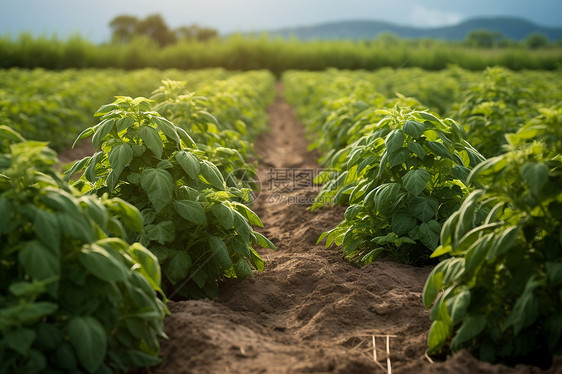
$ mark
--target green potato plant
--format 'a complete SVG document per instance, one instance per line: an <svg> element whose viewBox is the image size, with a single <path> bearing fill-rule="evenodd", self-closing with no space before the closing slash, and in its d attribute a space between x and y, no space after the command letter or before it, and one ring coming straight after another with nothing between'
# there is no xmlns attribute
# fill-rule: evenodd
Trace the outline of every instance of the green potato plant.
<svg viewBox="0 0 562 374"><path fill-rule="evenodd" d="M55 153L40 142L23 140L21 136L8 127L0 125L0 373L103 373L126 372L136 367L154 365L160 362L158 336L164 336L163 320L166 309L164 302L157 297L157 292L162 293L160 286L160 269L156 257L139 243L129 245L125 240L125 226L131 232L142 230L140 212L129 204L117 198L81 196L61 179L54 168L57 161Z"/></svg>
<svg viewBox="0 0 562 374"><path fill-rule="evenodd" d="M457 209L468 192L465 181L472 167L484 159L465 139L466 135L462 127L452 120L440 120L431 113L396 107L390 110L381 110L386 116L377 125L372 133L334 154L331 161L335 164L344 164L344 170L324 185L313 208L332 202L338 204L349 204L344 220L335 228L326 232L320 237L319 242L325 238L327 247L333 244L342 245L345 259L366 264L383 255L388 255L402 262L418 264L425 262L433 250L437 247L442 223Z"/></svg>
<svg viewBox="0 0 562 374"><path fill-rule="evenodd" d="M216 165L229 186L254 189L256 186L254 181L257 176L255 164L247 161L249 156L254 150L247 138L248 132L245 123L239 120L230 126L226 126L207 110L210 106L214 109L209 99L187 91L187 82L169 81L164 81L162 86L153 92L151 99L157 101L153 109L190 134L199 149L203 151L207 160ZM236 107L237 103L232 102L232 107Z"/></svg>
<svg viewBox="0 0 562 374"><path fill-rule="evenodd" d="M430 317L433 322L428 337L429 353L435 354L467 349L484 361L512 364L523 362L548 367L553 356L562 354L562 191L562 161L559 148L551 148L544 143L530 142L514 150L481 163L470 174L469 181L480 187L467 198L457 212L453 213L443 226L441 233L441 244L431 256L450 256L435 267L425 283L423 297L426 307L431 309Z"/></svg>
<svg viewBox="0 0 562 374"><path fill-rule="evenodd" d="M165 275L163 287L167 295L180 295L194 298L217 297L217 281L226 277L236 277L242 279L252 276L252 269L263 270L264 263L253 247L257 245L270 248L275 247L267 238L252 229L252 225L263 226L258 216L239 201L248 201L250 190L227 186L220 171L197 146L187 132L153 111L150 100L143 98L118 97L113 103L102 106L94 115L102 117L99 124L86 130L79 138L91 135L94 147L102 149L91 156L78 161L67 173L68 178L80 170L85 171L75 185L85 192L100 195L108 193L132 204L141 211L144 221L144 232L138 239L157 256Z"/></svg>

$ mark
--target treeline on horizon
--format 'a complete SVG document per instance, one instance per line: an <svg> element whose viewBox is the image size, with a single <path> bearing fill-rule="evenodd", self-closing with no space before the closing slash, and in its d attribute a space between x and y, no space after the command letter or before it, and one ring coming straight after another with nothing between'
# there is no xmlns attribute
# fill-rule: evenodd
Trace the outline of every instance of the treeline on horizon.
<svg viewBox="0 0 562 374"><path fill-rule="evenodd" d="M476 30L468 34L464 41L448 41L428 39L402 39L392 34L383 34L372 40L328 40L306 41L261 35L246 35L236 34L221 38L214 29L193 25L170 29L160 15L151 15L142 20L126 15L116 17L111 21L112 41L104 44L96 44L77 35L64 39L43 36L35 37L28 33L23 33L14 38L9 35L0 38L0 68L41 68L50 69L85 68L117 68L129 70L148 67L159 68L195 69L218 67L233 70L267 69L278 75L287 70L323 70L327 68L374 70L383 67L419 67L430 70L439 70L453 64L469 70L480 70L490 66L504 66L513 70L531 69L538 70L553 70L562 68L562 43L549 41L538 33L520 42L503 39L499 34L483 30Z"/></svg>

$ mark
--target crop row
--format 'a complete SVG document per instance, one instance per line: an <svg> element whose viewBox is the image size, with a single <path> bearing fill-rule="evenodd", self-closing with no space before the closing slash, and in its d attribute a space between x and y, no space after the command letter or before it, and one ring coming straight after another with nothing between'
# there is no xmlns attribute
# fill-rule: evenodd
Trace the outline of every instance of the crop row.
<svg viewBox="0 0 562 374"><path fill-rule="evenodd" d="M424 290L424 303L433 322L428 335L428 352L433 354L453 352L465 348L485 361L509 363L528 362L544 365L562 350L562 192L559 187L562 180L561 136L562 111L559 73L532 72L516 73L493 67L480 74L451 68L443 72L420 74L420 70L365 72L285 73L284 80L287 96L294 103L310 134L314 134L312 145L322 152L321 164L327 168L316 180L323 186L312 209L335 204L347 206L343 222L320 237L328 245L341 245L345 259L365 264L383 256L411 264L439 263L428 278ZM408 95L393 95L389 88Z"/></svg>
<svg viewBox="0 0 562 374"><path fill-rule="evenodd" d="M101 373L124 372L136 367L157 364L167 299L174 297L216 297L219 279L251 277L253 270L263 270L263 261L256 251L257 246L274 248L273 243L252 228L261 225L260 218L246 205L251 201L250 176L254 174L252 141L265 125L265 107L273 96L273 76L266 72L251 72L200 84L199 89L206 97L189 92L185 82L167 81L153 93L152 98L119 96L112 103L101 106L95 114L101 122L84 130L77 139L91 137L96 153L74 163L63 179L56 170L56 155L45 142L27 141L9 126L0 126L0 267L0 372L54 372ZM72 176L80 171L82 176L72 182Z"/></svg>
<svg viewBox="0 0 562 374"><path fill-rule="evenodd" d="M117 70L67 70L56 72L41 69L29 70L12 69L0 71L0 124L8 125L28 139L48 141L53 149L61 151L71 145L75 135L93 123L91 115L98 107L116 95L147 96L163 79L188 80L192 90L202 83L227 77L232 74L220 69L216 69L193 72L183 72L175 70L161 71L153 69L147 69L128 72Z"/></svg>

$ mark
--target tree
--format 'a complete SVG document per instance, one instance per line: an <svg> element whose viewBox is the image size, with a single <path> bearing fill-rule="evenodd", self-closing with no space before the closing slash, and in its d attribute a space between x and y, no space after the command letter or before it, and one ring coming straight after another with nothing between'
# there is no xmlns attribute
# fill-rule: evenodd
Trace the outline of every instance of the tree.
<svg viewBox="0 0 562 374"><path fill-rule="evenodd" d="M196 24L193 24L189 26L182 26L177 28L173 31L177 40L192 40L205 41L213 39L218 36L218 31L215 29L205 27L201 27Z"/></svg>
<svg viewBox="0 0 562 374"><path fill-rule="evenodd" d="M502 34L494 30L494 32L487 30L475 30L467 34L467 44L474 47L483 48L491 48L496 45L496 43L500 38Z"/></svg>
<svg viewBox="0 0 562 374"><path fill-rule="evenodd" d="M531 49L536 49L544 47L548 44L548 39L544 34L538 33L532 33L526 38L524 42L527 47Z"/></svg>
<svg viewBox="0 0 562 374"><path fill-rule="evenodd" d="M192 25L188 26L181 26L173 30L174 33L177 40L191 40L195 39L197 35L198 27L197 25Z"/></svg>
<svg viewBox="0 0 562 374"><path fill-rule="evenodd" d="M110 27L112 30L112 40L117 43L129 43L135 34L136 30L139 20L135 16L125 15L121 15L114 18L110 23Z"/></svg>
<svg viewBox="0 0 562 374"><path fill-rule="evenodd" d="M207 41L216 38L218 35L218 31L214 29L205 27L201 28L197 31L197 33L196 38L200 41Z"/></svg>
<svg viewBox="0 0 562 374"><path fill-rule="evenodd" d="M136 26L136 33L140 35L146 35L154 40L162 47L166 45L174 43L176 40L175 36L169 29L167 25L164 20L160 14L153 14L148 16L144 19L139 22Z"/></svg>

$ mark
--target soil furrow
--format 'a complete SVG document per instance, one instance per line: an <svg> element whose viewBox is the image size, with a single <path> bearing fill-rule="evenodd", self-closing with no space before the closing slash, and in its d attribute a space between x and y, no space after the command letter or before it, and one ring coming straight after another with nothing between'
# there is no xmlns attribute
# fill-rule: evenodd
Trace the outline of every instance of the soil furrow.
<svg viewBox="0 0 562 374"><path fill-rule="evenodd" d="M321 233L337 224L343 217L343 208L310 212L309 206L318 189L311 182L312 176L318 172L317 154L308 151L303 127L295 118L292 108L282 99L282 87L278 85L278 96L269 110L271 131L261 135L255 145L260 158L259 175L262 187L254 207L265 225L261 231L277 245L277 251L261 251L266 263L265 270L250 280L227 282L221 286L219 297L215 300L170 302L171 316L166 319L166 331L170 338L162 342L163 364L151 372L164 373L294 373L298 372L373 373L377 369L372 357L372 334L395 335L390 341L391 360L395 370L415 362L424 362L425 338L429 325L428 313L422 308L421 293L424 281L430 269L413 267L382 261L360 268L345 262L337 249L327 249L315 243ZM378 339L379 361L385 366L384 339Z"/></svg>

